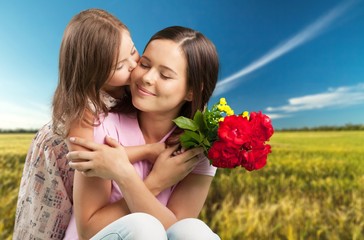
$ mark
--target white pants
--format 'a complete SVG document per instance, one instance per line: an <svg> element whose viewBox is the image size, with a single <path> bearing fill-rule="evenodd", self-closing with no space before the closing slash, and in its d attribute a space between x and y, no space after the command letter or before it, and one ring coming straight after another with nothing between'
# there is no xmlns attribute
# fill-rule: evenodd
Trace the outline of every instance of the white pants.
<svg viewBox="0 0 364 240"><path fill-rule="evenodd" d="M168 240L220 240L219 236L212 231L205 223L198 219L192 218L184 219L179 221L174 224L166 231L160 221L151 215L144 213L134 213L125 216L115 221L107 226L95 235L91 240Z"/></svg>

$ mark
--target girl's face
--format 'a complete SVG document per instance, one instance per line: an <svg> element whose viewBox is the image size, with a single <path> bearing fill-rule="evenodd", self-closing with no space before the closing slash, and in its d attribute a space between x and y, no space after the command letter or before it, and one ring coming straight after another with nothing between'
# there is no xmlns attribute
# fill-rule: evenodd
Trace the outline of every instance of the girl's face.
<svg viewBox="0 0 364 240"><path fill-rule="evenodd" d="M139 59L139 55L132 40L128 31L124 30L123 29L122 33L121 41L119 49L119 58L115 66L115 72L112 73L112 77L107 81L106 85L109 87L117 87L131 84L130 83L130 78L131 72L137 65Z"/></svg>
<svg viewBox="0 0 364 240"><path fill-rule="evenodd" d="M181 106L187 101L192 101L192 91L188 90L186 74L187 64L185 56L178 44L170 40L158 40L160 39L151 41L146 49L137 66L131 74L131 83L130 88L132 96L133 105L138 109L144 112L152 112L161 113L165 115L170 113L172 117L178 116Z"/></svg>

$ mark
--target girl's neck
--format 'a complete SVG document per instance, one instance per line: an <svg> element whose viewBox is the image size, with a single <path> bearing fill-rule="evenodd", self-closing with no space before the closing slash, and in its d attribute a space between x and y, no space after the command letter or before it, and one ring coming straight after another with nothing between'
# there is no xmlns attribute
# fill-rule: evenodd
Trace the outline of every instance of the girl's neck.
<svg viewBox="0 0 364 240"><path fill-rule="evenodd" d="M167 114L148 113L144 112L138 112L138 119L139 125L144 137L146 143L155 143L160 141L164 137L168 134L168 132L172 130L172 129L175 125L172 120L176 117L170 116Z"/></svg>

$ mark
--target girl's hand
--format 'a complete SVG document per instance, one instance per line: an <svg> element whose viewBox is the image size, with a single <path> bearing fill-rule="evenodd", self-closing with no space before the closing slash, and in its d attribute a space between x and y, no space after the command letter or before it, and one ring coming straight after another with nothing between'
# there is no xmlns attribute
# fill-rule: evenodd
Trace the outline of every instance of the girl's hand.
<svg viewBox="0 0 364 240"><path fill-rule="evenodd" d="M166 149L162 152L156 160L152 170L148 176L146 180L146 184L148 184L151 190L154 191L154 194L157 194L167 188L172 186L176 184L186 177L195 167L199 163L199 159L197 155L203 153L203 148L196 148L184 151L175 156L172 155L178 150L178 146L174 146Z"/></svg>
<svg viewBox="0 0 364 240"><path fill-rule="evenodd" d="M91 151L72 151L67 154L67 159L70 160L69 164L71 168L73 168L81 172L88 177L98 177L106 179L115 179L126 171L130 171L130 169L134 169L132 164L130 163L127 155L123 146L122 146L115 140L109 137L106 137L106 144L98 144L92 141L87 140L80 138L76 138L72 137L68 140L74 144L84 147Z"/></svg>

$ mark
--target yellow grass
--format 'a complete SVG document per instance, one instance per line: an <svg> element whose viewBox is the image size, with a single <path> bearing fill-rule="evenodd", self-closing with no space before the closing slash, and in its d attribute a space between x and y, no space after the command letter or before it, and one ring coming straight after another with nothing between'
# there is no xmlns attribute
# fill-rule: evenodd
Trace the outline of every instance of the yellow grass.
<svg viewBox="0 0 364 240"><path fill-rule="evenodd" d="M213 181L207 201L200 217L212 227L224 240L257 239L364 239L364 131L344 131L342 132L279 132L275 134L271 141L273 153L269 155L267 166L261 170L253 172L248 172L243 169L237 169L227 170L219 169ZM11 239L14 220L16 199L25 156L32 138L35 134L0 134L0 239Z"/></svg>

